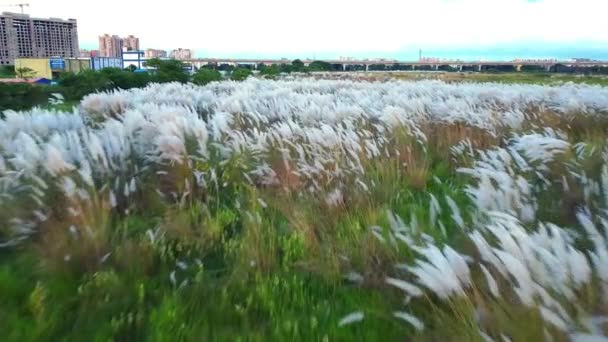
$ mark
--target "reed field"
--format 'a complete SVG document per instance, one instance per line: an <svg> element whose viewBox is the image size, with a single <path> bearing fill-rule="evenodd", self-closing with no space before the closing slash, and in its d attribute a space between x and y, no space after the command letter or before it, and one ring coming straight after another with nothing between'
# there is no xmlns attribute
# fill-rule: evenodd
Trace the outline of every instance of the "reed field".
<svg viewBox="0 0 608 342"><path fill-rule="evenodd" d="M0 329L5 341L558 341L607 341L608 329L608 87L568 82L554 85L397 80L370 80L355 76L332 80L292 76L282 79L213 82L205 86L173 83L149 85L145 88L87 95L71 112L36 108L25 112L5 111L0 123Z"/></svg>

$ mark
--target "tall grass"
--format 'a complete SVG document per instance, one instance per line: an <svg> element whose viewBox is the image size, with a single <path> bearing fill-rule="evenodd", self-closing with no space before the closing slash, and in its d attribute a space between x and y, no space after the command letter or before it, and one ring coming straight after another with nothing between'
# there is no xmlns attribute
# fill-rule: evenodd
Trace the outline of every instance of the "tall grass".
<svg viewBox="0 0 608 342"><path fill-rule="evenodd" d="M73 112L7 112L0 124L0 254L0 320L6 324L9 340L62 339L148 339L359 340L363 339L558 340L597 338L606 334L608 290L608 148L606 144L608 88L571 84L552 86L397 81L373 82L299 79L276 81L249 80L242 83L223 82L201 87L179 84L151 85L147 88L88 95Z"/></svg>

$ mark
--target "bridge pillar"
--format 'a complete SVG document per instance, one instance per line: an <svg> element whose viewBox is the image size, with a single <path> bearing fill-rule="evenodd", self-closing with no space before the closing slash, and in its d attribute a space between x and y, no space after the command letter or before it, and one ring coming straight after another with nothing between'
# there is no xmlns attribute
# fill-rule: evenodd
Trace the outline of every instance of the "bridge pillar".
<svg viewBox="0 0 608 342"><path fill-rule="evenodd" d="M457 67L460 73L461 72L463 71L463 65L458 65Z"/></svg>
<svg viewBox="0 0 608 342"><path fill-rule="evenodd" d="M366 72L369 71L369 64L365 64L365 70Z"/></svg>
<svg viewBox="0 0 608 342"><path fill-rule="evenodd" d="M478 67L478 71L481 72L482 70L482 64L479 64Z"/></svg>
<svg viewBox="0 0 608 342"><path fill-rule="evenodd" d="M433 65L432 68L437 71L439 67L439 65Z"/></svg>
<svg viewBox="0 0 608 342"><path fill-rule="evenodd" d="M545 65L545 69L548 73L549 72L551 71L551 67L553 66L549 65Z"/></svg>
<svg viewBox="0 0 608 342"><path fill-rule="evenodd" d="M416 70L415 69L415 65L413 63L411 66L412 71Z"/></svg>
<svg viewBox="0 0 608 342"><path fill-rule="evenodd" d="M346 64L342 64L343 70L344 71L346 71Z"/></svg>

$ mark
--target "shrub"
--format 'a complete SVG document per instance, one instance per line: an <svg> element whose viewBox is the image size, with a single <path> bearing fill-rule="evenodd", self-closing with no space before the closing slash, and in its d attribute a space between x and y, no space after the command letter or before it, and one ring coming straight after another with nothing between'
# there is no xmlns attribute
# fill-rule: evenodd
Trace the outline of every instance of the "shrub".
<svg viewBox="0 0 608 342"><path fill-rule="evenodd" d="M10 84L0 83L0 112L8 109L17 110L25 110L37 106L45 105L48 101L48 98L51 92L50 88L45 86L28 84L24 83L20 84Z"/></svg>
<svg viewBox="0 0 608 342"><path fill-rule="evenodd" d="M235 81L242 81L248 78L252 73L250 69L244 68L237 68L232 72L231 79Z"/></svg>
<svg viewBox="0 0 608 342"><path fill-rule="evenodd" d="M205 85L212 82L216 81L220 81L222 78L222 76L220 72L216 70L212 69L205 68L201 68L193 77L193 83L194 83L198 85Z"/></svg>

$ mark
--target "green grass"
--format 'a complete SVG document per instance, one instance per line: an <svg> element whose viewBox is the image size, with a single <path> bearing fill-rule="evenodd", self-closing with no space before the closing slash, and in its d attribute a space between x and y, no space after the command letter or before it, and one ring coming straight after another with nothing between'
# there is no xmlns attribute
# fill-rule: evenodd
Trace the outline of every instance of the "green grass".
<svg viewBox="0 0 608 342"><path fill-rule="evenodd" d="M468 213L471 204L464 190L471 180L455 171L458 166L469 166L470 160L451 161L448 148L462 137L447 137L451 127L428 127L428 152L418 147L406 133L395 132L391 146L404 152L401 159L393 156L364 161L365 183L375 185L369 192L363 191L352 178L343 189L343 203L330 207L319 194L312 195L299 188L253 186L241 174L251 166L246 152L220 164L212 150L208 159L190 166L173 166L166 171L182 182L195 170L216 170L221 187L186 194L183 183L151 174L130 203L120 203L113 212L103 206L107 193L91 191L90 196L101 203L90 211L84 222L71 222L64 209L70 204L56 188L48 191L55 212L39 233L16 249L0 249L0 327L4 341L350 341L456 340L481 341L476 316L478 308L469 297L441 301L432 296L414 300L406 306L403 293L385 284L384 278L395 274L394 264L414 260L414 253L407 246L383 244L371 233L370 226L382 226L384 238L389 239L387 211L392 212L441 243L447 242L466 251L472 251L447 209L437 215L445 224L446 236L431 222L429 205L432 195L443 203L447 195L459 205L466 227L474 221ZM504 332L515 341L543 340L543 324L538 313L509 299L480 299L494 320L485 324L485 330L497 337ZM600 152L605 146L606 120L582 121L572 128L572 139L595 145ZM556 186L541 195L541 218L564 226L573 224L554 204L566 194ZM485 80L545 82L556 78L541 75L479 75ZM425 322L426 329L421 333L391 315L396 310L408 310ZM71 223L86 225L96 234L74 238L67 228ZM362 321L339 327L341 318L359 310L366 316ZM181 201L162 200L155 188L169 189L183 196ZM585 160L581 167L592 176L599 168L593 160ZM472 140L480 146L495 144L494 138L481 135ZM344 278L351 270L363 276L361 284ZM67 110L77 103L67 102L50 108ZM24 202L14 202L4 210L21 210ZM484 297L479 288L469 292L470 298ZM557 342L566 337L555 331Z"/></svg>

